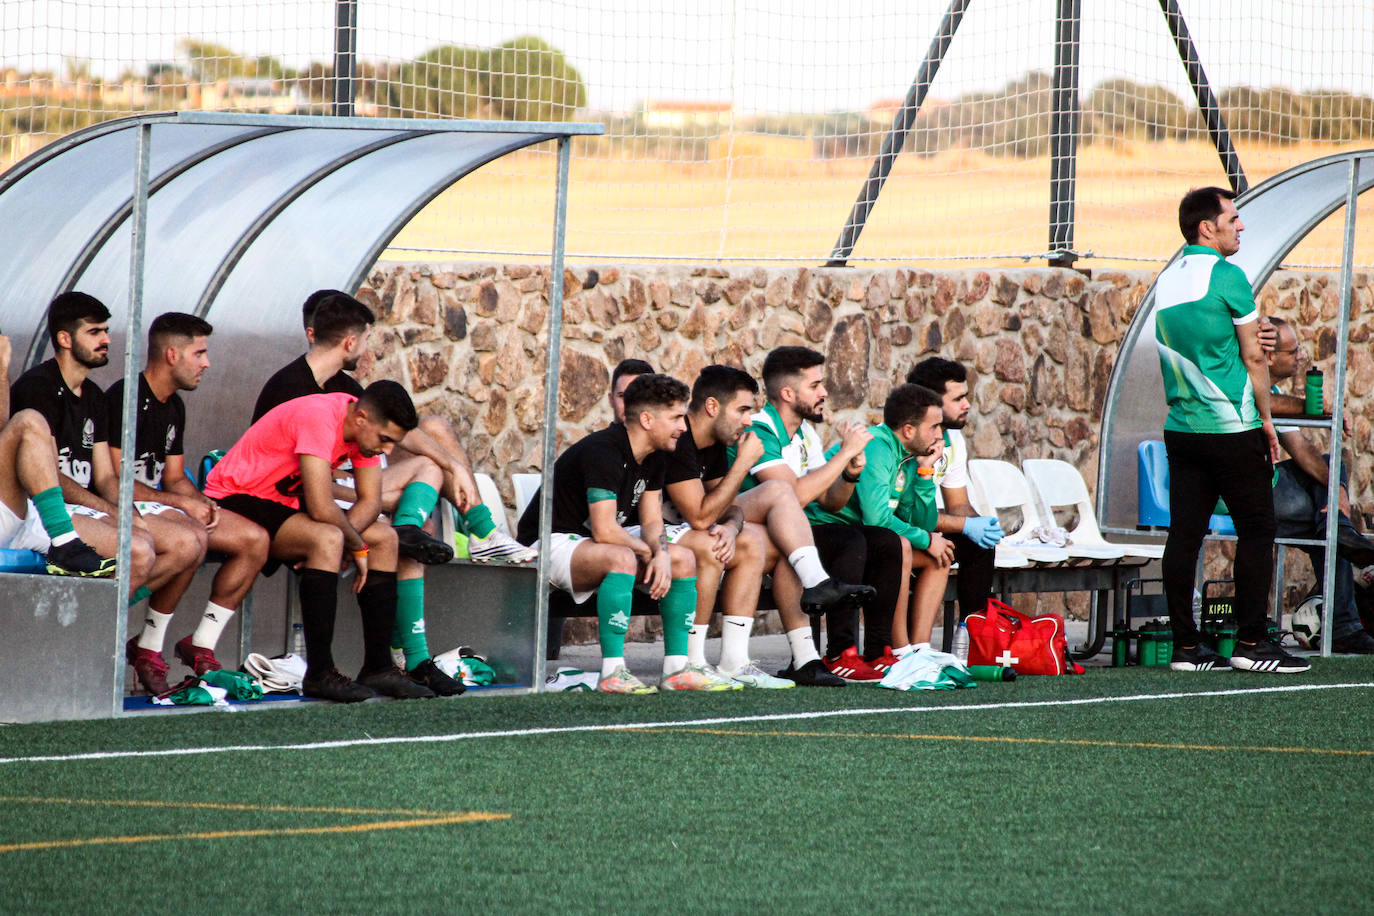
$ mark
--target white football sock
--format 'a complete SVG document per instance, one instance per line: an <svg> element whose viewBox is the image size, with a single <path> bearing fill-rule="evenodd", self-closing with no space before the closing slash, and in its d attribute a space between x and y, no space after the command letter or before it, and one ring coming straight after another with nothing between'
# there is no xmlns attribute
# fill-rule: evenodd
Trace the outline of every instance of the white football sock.
<svg viewBox="0 0 1374 916"><path fill-rule="evenodd" d="M706 665L704 650L709 626L705 624L695 624L689 629L688 640L688 663L696 665Z"/></svg>
<svg viewBox="0 0 1374 916"><path fill-rule="evenodd" d="M688 656L684 655L664 655L662 672L665 677L677 673L687 666L689 662Z"/></svg>
<svg viewBox="0 0 1374 916"><path fill-rule="evenodd" d="M722 647L718 668L723 671L735 672L749 662L749 640L754 622L754 618L729 615L724 615L722 626Z"/></svg>
<svg viewBox="0 0 1374 916"><path fill-rule="evenodd" d="M813 639L810 624L789 631L786 635L791 649L794 669L799 669L809 662L820 658Z"/></svg>
<svg viewBox="0 0 1374 916"><path fill-rule="evenodd" d="M172 614L164 614L151 609L151 606L147 613L143 629L138 638L138 647L156 652L162 652L167 628L172 618Z"/></svg>
<svg viewBox="0 0 1374 916"><path fill-rule="evenodd" d="M51 539L52 546L56 547L61 546L72 541L77 540L78 534L73 530Z"/></svg>
<svg viewBox="0 0 1374 916"><path fill-rule="evenodd" d="M915 650L910 644L898 647L894 647L892 651L894 656L899 659L900 659L914 652Z"/></svg>
<svg viewBox="0 0 1374 916"><path fill-rule="evenodd" d="M192 637L192 644L199 647L213 649L223 630L236 611L208 601L205 611Z"/></svg>
<svg viewBox="0 0 1374 916"><path fill-rule="evenodd" d="M788 561L800 579L803 588L810 588L822 582L829 577L821 561L817 548L813 545L795 550L788 556Z"/></svg>
<svg viewBox="0 0 1374 916"><path fill-rule="evenodd" d="M928 642L924 642L913 644L912 647L913 651L919 652L923 650L931 648L931 643L927 641Z"/></svg>
<svg viewBox="0 0 1374 916"><path fill-rule="evenodd" d="M604 657L601 670L601 677L608 677L612 674L619 668L625 666L625 661L623 656L619 657Z"/></svg>

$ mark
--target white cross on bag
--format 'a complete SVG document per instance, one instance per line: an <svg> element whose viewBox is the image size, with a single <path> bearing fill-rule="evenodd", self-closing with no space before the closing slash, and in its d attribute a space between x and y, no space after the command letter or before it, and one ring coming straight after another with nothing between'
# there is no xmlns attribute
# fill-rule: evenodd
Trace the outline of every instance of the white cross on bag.
<svg viewBox="0 0 1374 916"><path fill-rule="evenodd" d="M1011 655L1009 648L993 660L1002 667L1010 667L1019 662L1019 658Z"/></svg>

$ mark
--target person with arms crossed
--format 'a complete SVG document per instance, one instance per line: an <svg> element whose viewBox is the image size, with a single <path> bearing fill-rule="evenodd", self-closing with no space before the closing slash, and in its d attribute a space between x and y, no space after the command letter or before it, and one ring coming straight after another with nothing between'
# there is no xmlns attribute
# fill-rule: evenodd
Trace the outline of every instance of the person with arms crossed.
<svg viewBox="0 0 1374 916"><path fill-rule="evenodd" d="M640 694L657 692L634 676L625 664L624 649L636 584L660 605L665 642L662 690L721 690L735 687L688 666L688 635L696 613L696 572L693 551L668 541L663 518L664 452L673 450L684 429L689 390L681 382L665 375L650 374L637 377L624 390L626 423L614 423L575 442L554 463L550 544L538 544L542 489L531 499L518 524L518 540L548 552L549 582L581 604L595 593L602 664L598 688L601 692ZM628 528L638 521L637 533Z"/></svg>
<svg viewBox="0 0 1374 916"><path fill-rule="evenodd" d="M186 412L179 390L195 391L209 365L208 348L213 326L194 315L172 312L156 317L148 328L147 365L139 378L136 408L134 497L140 513L155 514L198 528L207 539L208 549L225 556L212 582L209 601L194 632L174 644L174 655L198 675L221 667L213 651L219 637L239 607L267 559L269 540L266 531L236 513L221 510L214 502L199 492L186 473L184 451ZM145 665L166 666L161 654L169 621L150 607L143 631L132 639L128 652ZM124 386L122 378L106 391L111 460L117 467L120 463ZM168 506L176 513L154 508Z"/></svg>
<svg viewBox="0 0 1374 916"><path fill-rule="evenodd" d="M1163 429L1170 477L1171 523L1161 566L1174 643L1170 668L1176 671L1243 670L1278 673L1307 672L1310 663L1285 651L1266 635L1275 521L1271 481L1279 446L1270 415L1270 388L1266 363L1257 332L1258 314L1245 272L1224 260L1238 251L1243 224L1229 190L1209 186L1189 191L1179 205L1179 224L1187 246L1155 281L1155 333L1169 412ZM1192 608L1197 557L1219 496L1229 507L1238 536L1234 565L1237 642L1229 664L1202 642Z"/></svg>
<svg viewBox="0 0 1374 916"><path fill-rule="evenodd" d="M11 388L12 409L33 409L43 415L54 439L64 499L84 511L118 518L119 478L108 444L106 399L88 373L108 363L110 313L103 303L88 294L73 291L61 294L51 302L47 314L48 331L56 356L23 374ZM206 554L207 537L167 507L158 505L143 513L135 503L134 527L151 537L155 557L145 585L149 591L148 620L168 621ZM156 640L158 651L141 652L143 634L125 644L126 657L144 689L153 696L167 693L166 666L160 655L163 633L151 634L145 622L144 632L150 642Z"/></svg>
<svg viewBox="0 0 1374 916"><path fill-rule="evenodd" d="M241 515L267 530L271 539L267 575L283 562L299 568L299 595L306 650L305 695L343 702L363 701L379 693L401 699L434 696L434 692L393 666L390 648L397 607L397 538L394 528L379 519L382 487L381 460L419 422L409 396L397 382L383 380L372 383L359 399L343 393L309 395L280 404L251 426L209 473L204 492L223 508ZM357 567L352 589L362 615L364 660L356 682L335 668L332 646L340 571L348 561ZM332 471L346 460L352 461L356 502L345 512L332 497Z"/></svg>

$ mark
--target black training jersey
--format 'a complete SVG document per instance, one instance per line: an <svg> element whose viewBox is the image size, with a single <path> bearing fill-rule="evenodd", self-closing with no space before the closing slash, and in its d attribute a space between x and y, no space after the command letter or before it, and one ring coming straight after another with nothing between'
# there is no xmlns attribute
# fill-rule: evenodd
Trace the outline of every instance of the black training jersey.
<svg viewBox="0 0 1374 916"><path fill-rule="evenodd" d="M665 465L665 486L693 479L697 479L706 482L724 477L729 468L726 445L722 443L716 443L704 449L698 448L693 437L690 420L687 420L687 432L679 437L674 451L664 453ZM664 518L675 525L685 521L671 502L671 497L665 493L664 504Z"/></svg>
<svg viewBox="0 0 1374 916"><path fill-rule="evenodd" d="M636 463L625 425L615 423L608 427L590 434L567 449L555 462L552 531L556 533L571 533L590 537L589 506L591 502L614 499L617 506L616 522L624 527L639 523L639 504L645 490L662 490L664 483L664 455L654 451L642 464ZM542 495L536 493L519 520L517 539L528 546L538 539L539 511Z"/></svg>
<svg viewBox="0 0 1374 916"><path fill-rule="evenodd" d="M326 381L323 387L317 384L304 354L270 377L261 390L254 408L251 422L256 422L274 407L299 397L324 393L346 393L358 398L363 394L363 386L345 372L340 371Z"/></svg>
<svg viewBox="0 0 1374 916"><path fill-rule="evenodd" d="M11 410L34 409L44 416L56 441L59 471L88 489L91 483L93 450L96 443L107 441L105 399L99 387L88 378L83 381L79 395L68 388L55 358L47 361L23 374L11 387Z"/></svg>
<svg viewBox="0 0 1374 916"><path fill-rule="evenodd" d="M138 402L136 406L135 457L135 479L153 489L160 488L167 455L184 455L185 406L179 395L174 392L166 402L159 401L148 384L144 375L140 372ZM118 448L121 440L124 381L120 378L105 392L110 442Z"/></svg>

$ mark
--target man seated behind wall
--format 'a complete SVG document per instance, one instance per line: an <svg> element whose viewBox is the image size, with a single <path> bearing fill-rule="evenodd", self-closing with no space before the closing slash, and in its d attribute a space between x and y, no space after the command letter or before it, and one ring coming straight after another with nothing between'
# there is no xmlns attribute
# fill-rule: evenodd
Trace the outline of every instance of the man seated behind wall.
<svg viewBox="0 0 1374 916"><path fill-rule="evenodd" d="M822 440L812 423L823 421L827 395L823 375L824 355L805 347L779 347L766 356L762 373L767 401L763 410L754 415L751 429L763 445L763 453L741 485L747 519L759 520L748 514L749 491L769 483L789 489L800 507L816 502L832 512L846 504L865 462L864 449L872 435L859 424L839 423L840 447L827 458ZM887 655L888 629L902 583L900 538L885 529L860 530L847 525L811 525L811 537L824 571L843 583L858 582L868 587L851 591L849 602L827 603L828 653L822 664L836 678L857 681L878 681L883 673L870 662L882 664ZM794 662L780 676L791 678L818 658L811 635L800 629L788 631ZM854 637L860 603L873 602L865 616L866 658L859 656ZM812 682L834 686L834 682L816 676ZM802 607L812 614L823 608Z"/></svg>
<svg viewBox="0 0 1374 916"><path fill-rule="evenodd" d="M119 478L108 446L106 397L88 374L108 362L110 313L103 303L88 294L72 291L57 296L48 307L47 328L56 356L23 374L11 388L11 405L14 410L32 409L43 415L53 438L64 499L84 512L118 518ZM137 530L151 539L155 557L145 586L150 590L149 611L169 620L205 555L207 540L204 531L188 523L183 515L163 505L134 502L134 523ZM148 693L164 693L169 687L155 665L138 665L137 643L126 645L126 655Z"/></svg>
<svg viewBox="0 0 1374 916"><path fill-rule="evenodd" d="M966 438L963 434L970 410L968 377L965 368L957 362L932 356L915 365L906 377L907 383L924 386L942 396L943 440L934 468L933 483L939 488L944 507L938 516L936 529L952 543L958 570L956 589L961 619L986 609L995 570L995 548L1003 536L997 516L979 516L969 501L967 463L969 455Z"/></svg>
<svg viewBox="0 0 1374 916"><path fill-rule="evenodd" d="M209 549L225 556L212 581L210 599L194 632L174 645L175 656L197 675L222 667L213 651L222 632L239 607L267 558L269 538L264 530L236 513L221 510L214 501L200 493L186 474L184 454L186 410L178 391L194 391L210 365L208 350L212 326L196 316L172 312L155 317L148 330L147 363L138 380L133 494L140 512L159 514L195 529L207 542ZM142 631L130 638L125 654L146 686L150 680L165 687L167 667L162 652L170 618L149 606ZM124 383L121 378L106 391L111 461L118 467L121 459Z"/></svg>
<svg viewBox="0 0 1374 916"><path fill-rule="evenodd" d="M12 345L7 337L0 335L0 549L30 550L44 555L49 574L111 579L116 573L117 530L113 518L72 512L62 497L54 439L44 417L35 410L23 410L10 417L8 372ZM131 593L143 584L151 568L153 556L152 540L142 532L134 533Z"/></svg>
<svg viewBox="0 0 1374 916"><path fill-rule="evenodd" d="M267 530L271 539L266 574L271 575L282 562L299 568L299 596L308 662L302 688L305 695L343 702L362 701L379 693L398 698L433 697L435 692L400 671L392 664L391 639L396 622L398 541L394 528L379 519L382 489L381 459L418 423L413 404L402 386L386 379L371 384L359 399L344 393L317 394L290 400L276 407L252 425L209 473L204 493ZM331 656L340 572L349 562L357 569L352 587L362 616L364 661L356 681L338 671ZM352 462L356 500L346 511L332 499L332 471L346 461Z"/></svg>
<svg viewBox="0 0 1374 916"><path fill-rule="evenodd" d="M850 498L839 511L830 512L814 504L808 508L808 515L817 523L886 528L903 538L902 562L916 583L908 601L905 574L891 623L893 664L912 652L929 649L933 623L941 605L955 548L936 528L934 468L942 445L942 396L922 386L906 384L892 390L884 405L884 423L869 428L873 438L865 448L866 464Z"/></svg>
<svg viewBox="0 0 1374 916"><path fill-rule="evenodd" d="M665 457L684 432L689 391L684 384L663 374L637 376L624 390L626 423L614 423L575 442L554 462L551 543L538 543L541 493L536 493L520 518L517 537L522 542L547 552L550 583L582 604L595 593L602 662L598 691L617 693L644 694L657 692L632 674L624 662L624 647L636 585L660 603L665 645L662 690L716 690L733 688L688 663L688 635L696 613L696 571L693 551L669 541L662 514Z"/></svg>
<svg viewBox="0 0 1374 916"><path fill-rule="evenodd" d="M1278 537L1316 539L1325 538L1329 472L1328 458L1298 427L1278 425L1274 428L1282 448L1292 457L1276 464L1273 497ZM1357 532L1352 525L1346 471L1342 466L1335 573L1332 652L1347 654L1374 654L1374 638L1362 627L1355 601L1353 567L1374 565L1374 543ZM1304 399L1282 394L1276 383L1298 376L1303 355L1294 328L1281 318L1269 318L1278 333L1275 347L1266 354L1273 388L1270 405L1275 414L1302 414L1305 409ZM1324 578L1324 549L1316 547L1302 547L1310 558L1320 591Z"/></svg>

